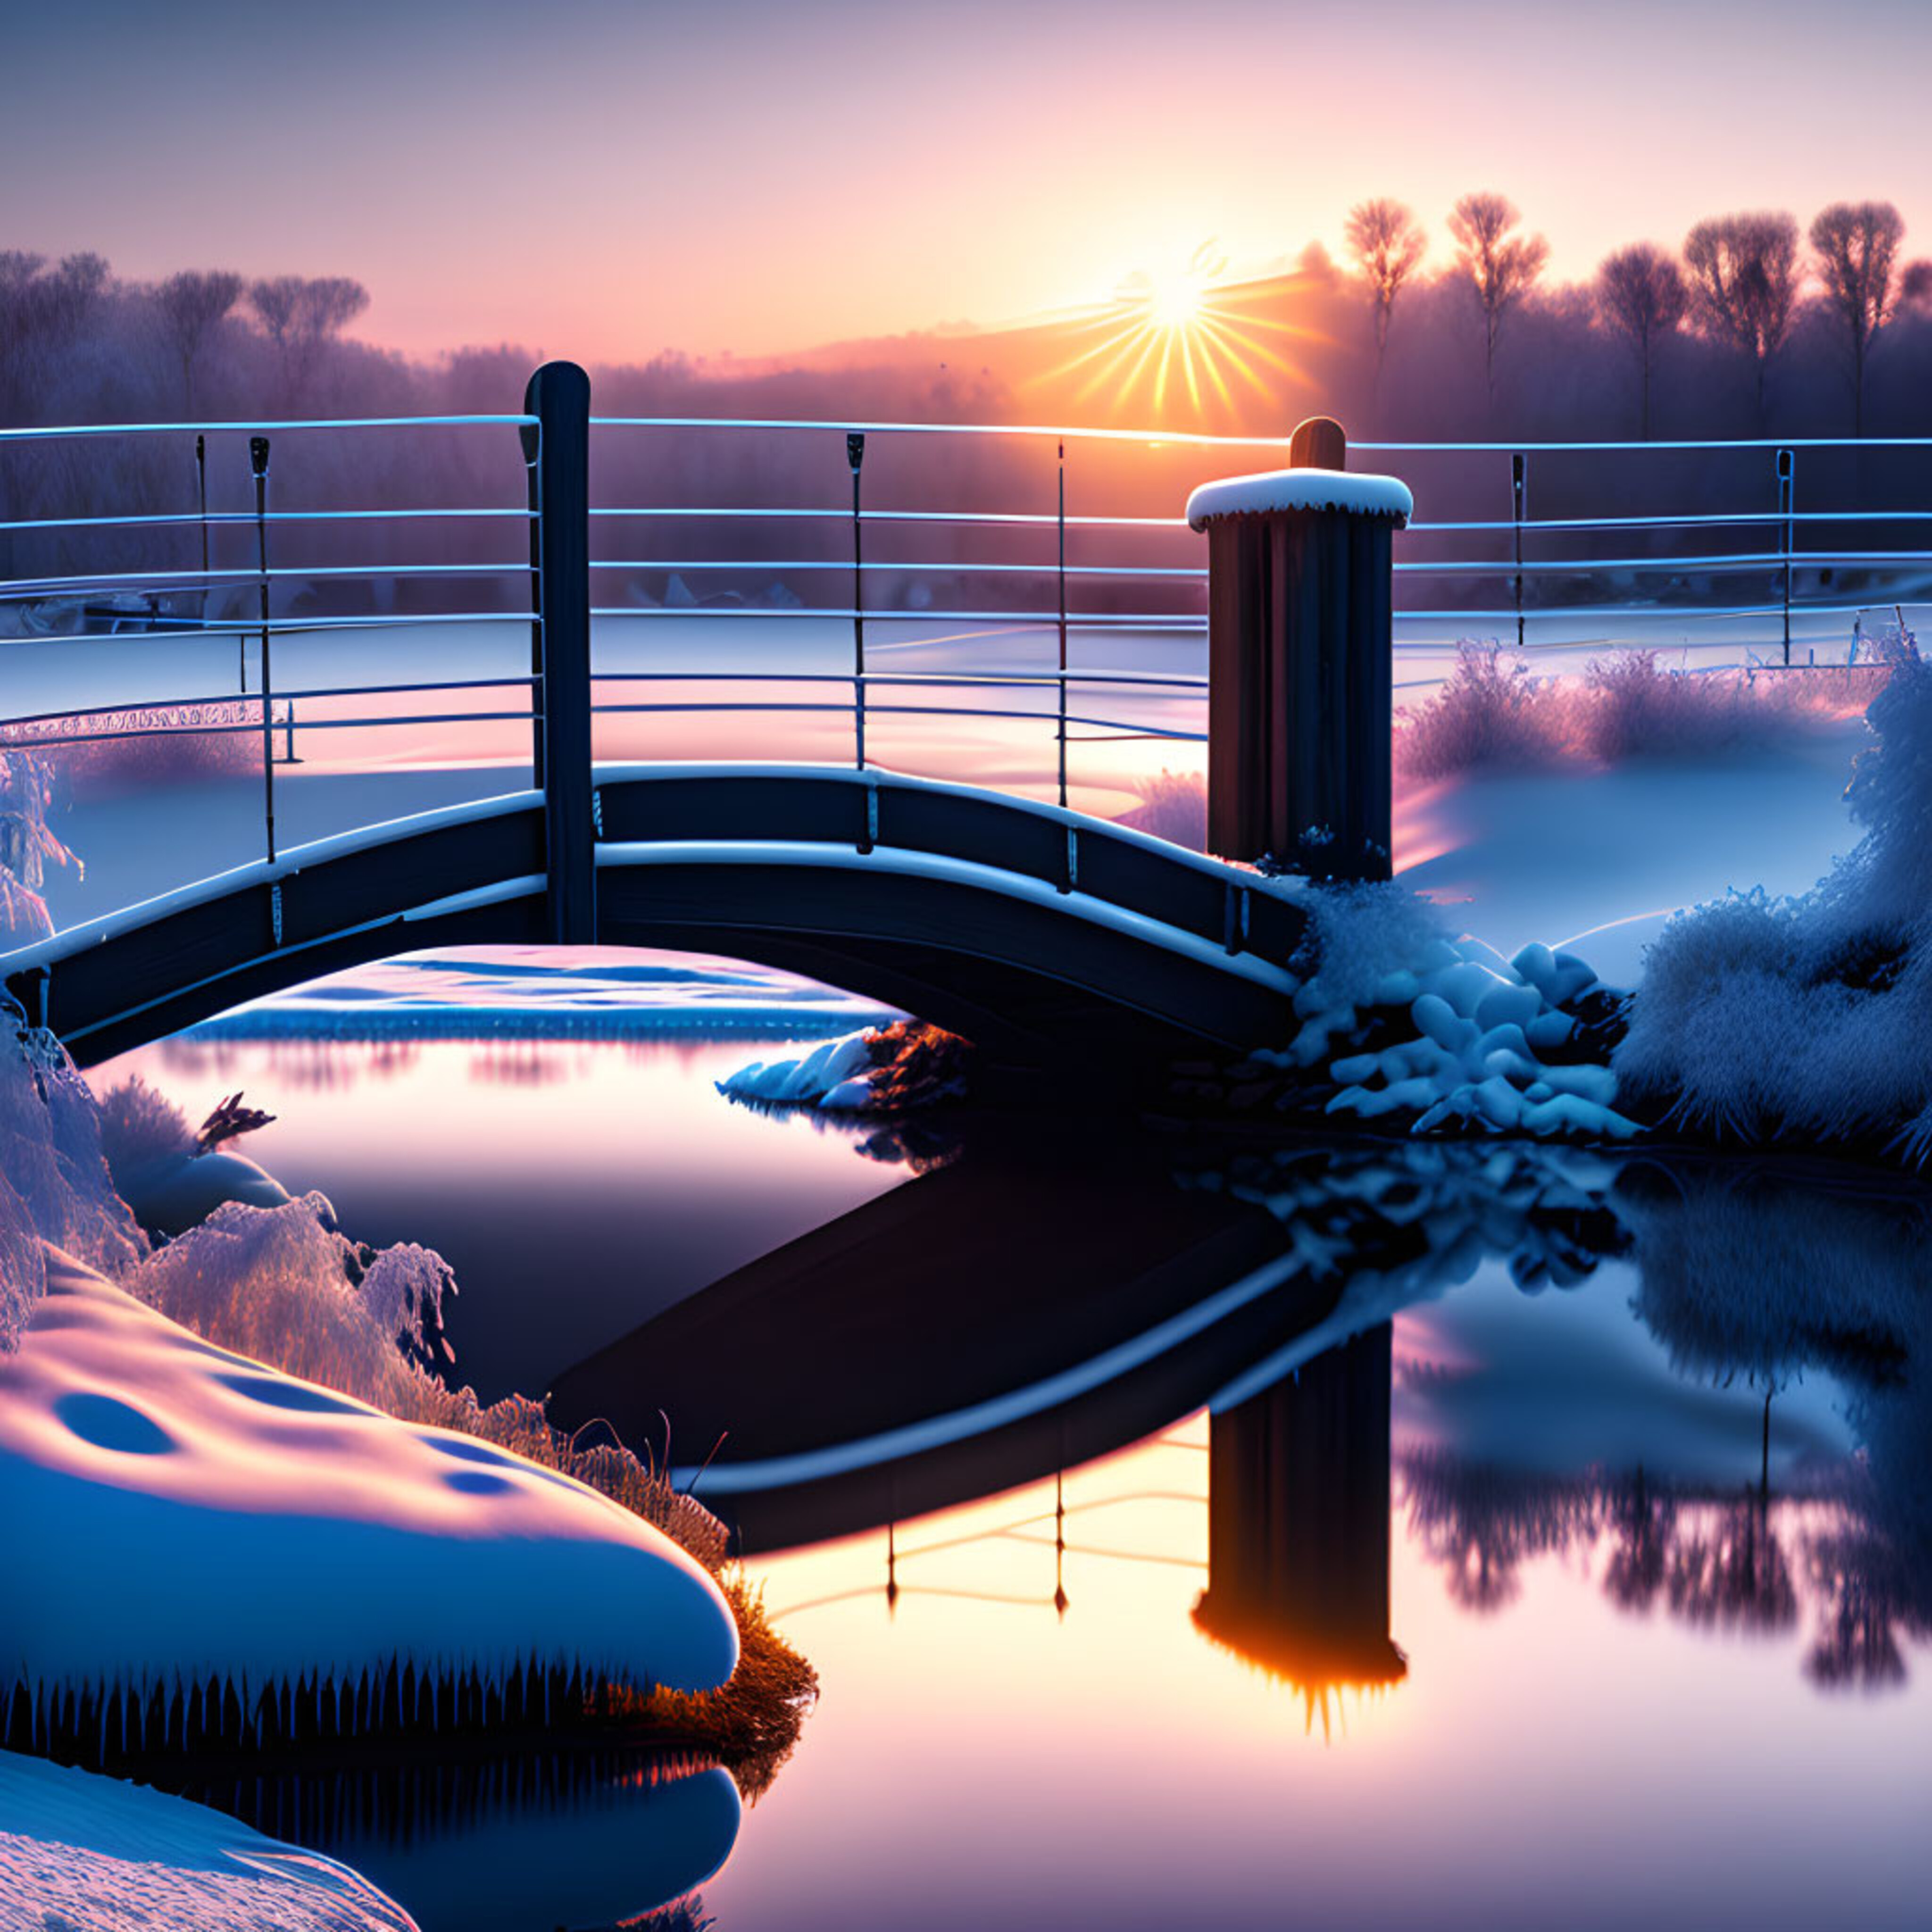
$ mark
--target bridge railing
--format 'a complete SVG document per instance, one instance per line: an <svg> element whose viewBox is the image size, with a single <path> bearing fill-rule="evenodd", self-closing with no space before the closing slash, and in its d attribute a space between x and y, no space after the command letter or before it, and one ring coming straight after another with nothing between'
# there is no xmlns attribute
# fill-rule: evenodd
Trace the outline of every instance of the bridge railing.
<svg viewBox="0 0 1932 1932"><path fill-rule="evenodd" d="M586 579L594 749L604 758L730 755L880 764L1058 797L1118 792L1169 756L1197 762L1206 734L1205 554L1180 512L1193 483L1284 460L1281 439L1054 426L616 415L590 417L584 497L568 508ZM0 648L10 663L0 745L142 773L224 772L260 788L259 853L280 839L276 813L316 794L290 778L411 770L447 800L455 768L542 780L546 676L539 644L536 411L496 414L32 428L0 430ZM1622 647L1665 646L1683 668L1844 661L1861 611L1932 606L1932 438L1646 443L1357 442L1360 464L1402 474L1418 502L1396 560L1397 688L1414 698L1443 677L1459 638L1495 637L1546 668Z"/></svg>

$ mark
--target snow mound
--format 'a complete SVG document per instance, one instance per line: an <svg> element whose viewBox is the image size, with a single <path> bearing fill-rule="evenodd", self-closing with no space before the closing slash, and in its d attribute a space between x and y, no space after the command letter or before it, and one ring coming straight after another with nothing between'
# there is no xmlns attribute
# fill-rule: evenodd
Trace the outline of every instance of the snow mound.
<svg viewBox="0 0 1932 1932"><path fill-rule="evenodd" d="M1576 1010L1611 1008L1618 1003L1581 958L1535 944L1508 960L1478 939L1448 940L1433 908L1394 883L1298 886L1294 895L1311 916L1307 957L1294 963L1310 972L1294 1000L1302 1027L1287 1048L1250 1055L1251 1068L1325 1068L1336 1089L1326 1110L1364 1118L1408 1118L1418 1133L1450 1125L1483 1133L1627 1139L1641 1129L1615 1108L1618 1082L1609 1066L1594 1062Z"/></svg>
<svg viewBox="0 0 1932 1932"><path fill-rule="evenodd" d="M805 1108L835 1114L901 1115L919 1108L964 1097L968 1090L973 1050L967 1041L928 1022L902 1019L824 1044L801 1058L748 1066L716 1084L728 1099L771 1110Z"/></svg>
<svg viewBox="0 0 1932 1932"><path fill-rule="evenodd" d="M344 1864L266 1837L215 1811L137 1786L11 1754L0 1753L0 1932L117 1932L136 1924L154 1932L416 1932L416 1922L400 1906Z"/></svg>
<svg viewBox="0 0 1932 1932"><path fill-rule="evenodd" d="M47 1251L46 1288L17 1352L0 1364L0 1546L34 1555L0 1576L0 1627L7 1631L8 1666L35 1707L66 1687L140 1686L166 1683L242 1684L244 1707L304 1678L352 1683L397 1666L502 1684L513 1672L575 1672L599 1682L706 1690L728 1679L736 1663L736 1621L702 1567L658 1531L586 1486L471 1437L401 1421L204 1342L64 1256Z"/></svg>
<svg viewBox="0 0 1932 1932"><path fill-rule="evenodd" d="M1479 941L1468 940L1431 950L1420 963L1424 970L1395 975L1379 989L1382 1004L1408 998L1415 1035L1374 1052L1346 1055L1331 1064L1329 1074L1340 1088L1326 1109L1365 1118L1412 1112L1417 1133L1451 1122L1487 1132L1629 1139L1642 1129L1616 1109L1617 1077L1608 1065L1556 1058L1577 1033L1577 1022L1566 1006L1596 988L1595 973L1576 956L1532 944L1508 962Z"/></svg>
<svg viewBox="0 0 1932 1932"><path fill-rule="evenodd" d="M1844 1141L1882 1137L1921 1162L1932 1148L1932 670L1902 629L1888 647L1892 674L1866 713L1875 742L1858 755L1846 798L1864 834L1857 848L1808 895L1776 900L1761 891L1732 894L1673 918L1648 955L1642 992L1615 1064L1629 1085L1670 1102L1673 1115L1696 1126L1757 1138L1786 1132Z"/></svg>
<svg viewBox="0 0 1932 1932"><path fill-rule="evenodd" d="M1198 487L1189 496L1186 514L1190 528L1200 532L1211 521L1231 517L1300 510L1331 510L1389 518L1405 524L1414 511L1412 493L1400 479L1383 476L1308 467L1248 475L1215 481Z"/></svg>
<svg viewBox="0 0 1932 1932"><path fill-rule="evenodd" d="M811 1106L830 1112L866 1112L872 1100L872 1085L867 1076L873 1064L870 1034L862 1032L823 1043L805 1056L767 1063L754 1062L717 1083L718 1090L730 1098L773 1106Z"/></svg>

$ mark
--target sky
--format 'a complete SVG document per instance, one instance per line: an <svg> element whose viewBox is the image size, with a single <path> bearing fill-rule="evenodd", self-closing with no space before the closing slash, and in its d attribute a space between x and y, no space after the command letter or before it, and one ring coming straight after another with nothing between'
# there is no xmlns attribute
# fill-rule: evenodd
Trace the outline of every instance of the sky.
<svg viewBox="0 0 1932 1932"><path fill-rule="evenodd" d="M1554 274L1580 278L1625 240L1678 241L1695 218L1741 207L1784 206L1807 220L1827 200L1883 196L1902 207L1912 254L1932 251L1932 166L1912 130L1923 112L1883 76L1932 73L1932 8L1921 0L1842 0L1827 10L1792 0L1625 0L1622 4L1270 0L0 0L10 76L0 244L51 254L92 248L134 277L194 266L357 276L374 297L356 333L413 353L498 341L588 361L640 361L664 350L754 357L966 322L992 326L1106 297L1132 273L1172 273L1210 236L1234 274L1266 268L1318 239L1339 254L1346 208L1378 193L1410 202L1448 259L1443 218L1460 192L1499 188L1551 242Z"/></svg>

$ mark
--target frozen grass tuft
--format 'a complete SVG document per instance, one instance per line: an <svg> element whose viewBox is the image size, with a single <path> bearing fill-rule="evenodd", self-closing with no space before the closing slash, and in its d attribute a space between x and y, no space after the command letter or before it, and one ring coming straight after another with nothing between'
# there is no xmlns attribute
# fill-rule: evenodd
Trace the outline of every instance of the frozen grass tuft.
<svg viewBox="0 0 1932 1932"><path fill-rule="evenodd" d="M1495 646L1466 640L1458 646L1456 670L1432 698L1399 719L1396 735L1396 764L1400 774L1424 782L1475 770L1537 770L1562 763L1566 751L1565 702L1556 682L1532 676L1527 665Z"/></svg>

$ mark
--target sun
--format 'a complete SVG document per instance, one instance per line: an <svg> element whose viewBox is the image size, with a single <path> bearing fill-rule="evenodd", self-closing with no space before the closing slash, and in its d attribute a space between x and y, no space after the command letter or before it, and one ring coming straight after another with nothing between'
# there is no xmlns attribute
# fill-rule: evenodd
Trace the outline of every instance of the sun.
<svg viewBox="0 0 1932 1932"><path fill-rule="evenodd" d="M1172 394L1197 410L1216 403L1225 411L1235 410L1237 386L1271 400L1270 373L1298 380L1300 373L1276 343L1307 332L1268 312L1271 283L1230 286L1226 258L1210 238L1185 260L1157 271L1140 268L1118 284L1111 300L1072 314L1064 324L1072 352L1065 361L1030 380L1053 383L1072 376L1078 381L1076 403L1108 394L1116 408L1132 406L1137 398L1160 412Z"/></svg>
<svg viewBox="0 0 1932 1932"><path fill-rule="evenodd" d="M1148 320L1157 328L1176 331L1190 328L1200 320L1205 304L1207 292L1206 279L1191 266L1173 274L1148 277L1144 301Z"/></svg>

